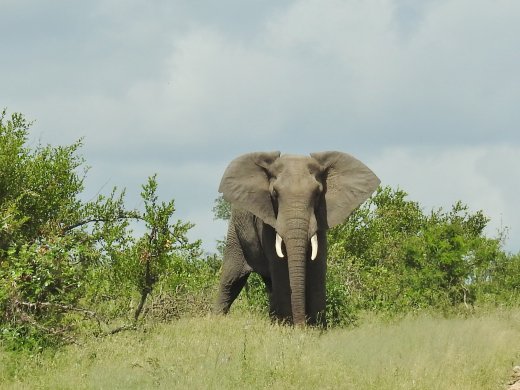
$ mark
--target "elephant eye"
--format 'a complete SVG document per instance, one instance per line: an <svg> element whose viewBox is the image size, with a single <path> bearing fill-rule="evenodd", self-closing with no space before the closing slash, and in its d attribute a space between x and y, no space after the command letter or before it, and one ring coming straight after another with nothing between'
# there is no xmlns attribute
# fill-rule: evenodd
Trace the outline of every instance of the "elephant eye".
<svg viewBox="0 0 520 390"><path fill-rule="evenodd" d="M278 194L277 190L273 188L271 192L272 197L274 198L278 198Z"/></svg>

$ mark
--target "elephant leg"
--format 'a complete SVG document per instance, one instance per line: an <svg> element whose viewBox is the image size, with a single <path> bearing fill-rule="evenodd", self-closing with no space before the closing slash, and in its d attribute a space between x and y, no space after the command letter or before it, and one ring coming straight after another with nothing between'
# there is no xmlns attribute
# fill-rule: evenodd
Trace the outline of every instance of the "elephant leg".
<svg viewBox="0 0 520 390"><path fill-rule="evenodd" d="M222 277L220 282L219 293L216 306L216 312L218 313L227 314L232 304L245 285L248 278L250 272L242 273L230 275L230 274Z"/></svg>
<svg viewBox="0 0 520 390"><path fill-rule="evenodd" d="M230 224L227 237L226 247L224 253L224 258L222 268L222 272L220 280L219 291L215 309L216 312L226 314L229 310L231 305L245 285L249 275L253 271L247 263L233 224Z"/></svg>

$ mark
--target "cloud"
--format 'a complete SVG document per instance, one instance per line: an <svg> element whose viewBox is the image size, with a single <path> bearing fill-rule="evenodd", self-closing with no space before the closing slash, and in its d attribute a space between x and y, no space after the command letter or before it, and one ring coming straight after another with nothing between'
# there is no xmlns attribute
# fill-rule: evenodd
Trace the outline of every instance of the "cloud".
<svg viewBox="0 0 520 390"><path fill-rule="evenodd" d="M64 1L46 3L24 0L9 2L0 17L0 44L4 49L0 66L1 104L37 120L34 129L35 137L54 144L66 144L85 136L85 157L93 167L91 184L95 192L106 183L137 189L149 174L157 172L166 194L175 196L182 216L193 216L206 240L221 236L220 225L213 223L211 209L221 171L237 155L258 149L298 153L335 149L350 152L364 161L374 161L385 182L399 185L425 206L448 205L459 198L512 226L511 234L517 248L520 244L514 221L518 174L510 168L518 165L517 153L520 139L517 129L520 117L516 104L520 99L520 53L518 47L520 4L517 0L442 0L438 1L384 0L374 1L307 0L259 2L185 2L93 1L79 5Z"/></svg>
<svg viewBox="0 0 520 390"><path fill-rule="evenodd" d="M519 118L514 105L520 96L520 86L516 71L520 63L520 53L512 50L514 36L520 33L520 29L515 21L520 13L520 4L516 2L501 2L492 6L487 1L443 1L416 7L414 30L402 35L403 18L399 13L399 2L390 0L377 2L353 2L331 1L326 3L311 0L298 2L278 19L270 24L271 40L282 53L304 61L318 60L319 67L306 79L334 80L342 86L320 96L337 105L326 108L334 114L338 126L353 124L376 137L382 137L386 143L408 144L430 142L438 144L493 141L498 129L507 140L519 141L510 117Z"/></svg>
<svg viewBox="0 0 520 390"><path fill-rule="evenodd" d="M214 144L235 136L246 149L252 146L266 147L276 143L301 149L317 131L326 133L337 144L338 140L354 140L354 147L365 145L479 144L485 142L519 142L514 126L520 118L514 104L520 97L520 81L517 75L520 53L514 50L514 37L520 34L516 21L520 8L517 2L504 0L491 7L488 2L464 0L414 3L396 0L366 2L302 0L283 4L277 8L271 6L255 20L255 30L243 35L223 27L222 12L213 18L204 13L203 23L192 18L182 24L177 14L171 28L164 15L195 11L188 7L142 7L133 2L119 10L120 2L110 2L86 13L90 17L74 30L78 38L76 47L66 40L55 51L64 53L54 61L46 57L45 63L59 66L54 72L44 66L28 80L38 88L32 90L31 112L54 114L52 107L65 107L61 115L82 134L103 134L109 144L123 140L132 148L153 142L173 148L202 147L210 154ZM88 22L97 28L87 35ZM296 131L303 142L294 139Z"/></svg>
<svg viewBox="0 0 520 390"><path fill-rule="evenodd" d="M168 62L169 68L168 80L161 86L151 85L146 92L140 91L135 95L144 100L150 100L154 94L158 99L154 104L162 104L163 121L175 128L181 129L182 137L179 141L187 144L199 142L201 137L208 137L212 141L247 132L275 132L279 118L276 90L283 81L285 67L283 63L272 58L261 51L251 49L238 43L227 42L217 31L196 30L174 42L172 54Z"/></svg>
<svg viewBox="0 0 520 390"><path fill-rule="evenodd" d="M254 36L243 37L205 26L194 25L173 39L170 53L162 65L164 78L134 85L125 97L125 106L135 107L136 122L147 121L159 139L168 138L183 146L198 145L211 153L211 145L227 146L225 140L233 137L243 149L265 148L276 143L300 150L320 133L326 135L311 143L351 145L355 148L370 144L380 147L390 145L476 145L489 142L519 142L514 126L520 117L513 104L520 99L519 79L515 75L520 62L520 54L511 52L513 34L520 33L515 21L520 10L516 3L504 2L490 10L486 2L446 1L417 6L389 0L376 3L308 0L295 2L268 18ZM403 16L403 7L413 10L408 17Z"/></svg>

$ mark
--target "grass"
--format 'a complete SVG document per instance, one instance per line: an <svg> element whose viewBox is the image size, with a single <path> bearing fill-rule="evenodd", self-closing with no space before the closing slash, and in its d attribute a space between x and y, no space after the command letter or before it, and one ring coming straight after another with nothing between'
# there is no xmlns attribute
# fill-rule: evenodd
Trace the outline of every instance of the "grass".
<svg viewBox="0 0 520 390"><path fill-rule="evenodd" d="M445 319L426 315L408 318L392 323L376 320L365 321L360 327L351 329L332 329L324 332L314 329L301 329L275 325L262 317L237 314L224 317L187 318L134 332L121 333L102 339L89 339L82 346L72 345L53 353L32 356L0 352L0 389L267 389L505 389L513 365L520 363L520 314L513 311L494 311L465 319L459 318Z"/></svg>

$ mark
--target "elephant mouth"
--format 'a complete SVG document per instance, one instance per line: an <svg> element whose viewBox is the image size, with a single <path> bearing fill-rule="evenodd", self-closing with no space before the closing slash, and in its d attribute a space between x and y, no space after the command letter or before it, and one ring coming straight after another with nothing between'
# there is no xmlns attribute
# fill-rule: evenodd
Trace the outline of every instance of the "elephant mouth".
<svg viewBox="0 0 520 390"><path fill-rule="evenodd" d="M311 238L310 242L311 244L311 260L313 261L317 258L318 250L318 242L317 233L315 233ZM280 258L284 258L284 255L282 249L283 238L277 233L276 234L276 240L275 247L277 255Z"/></svg>

